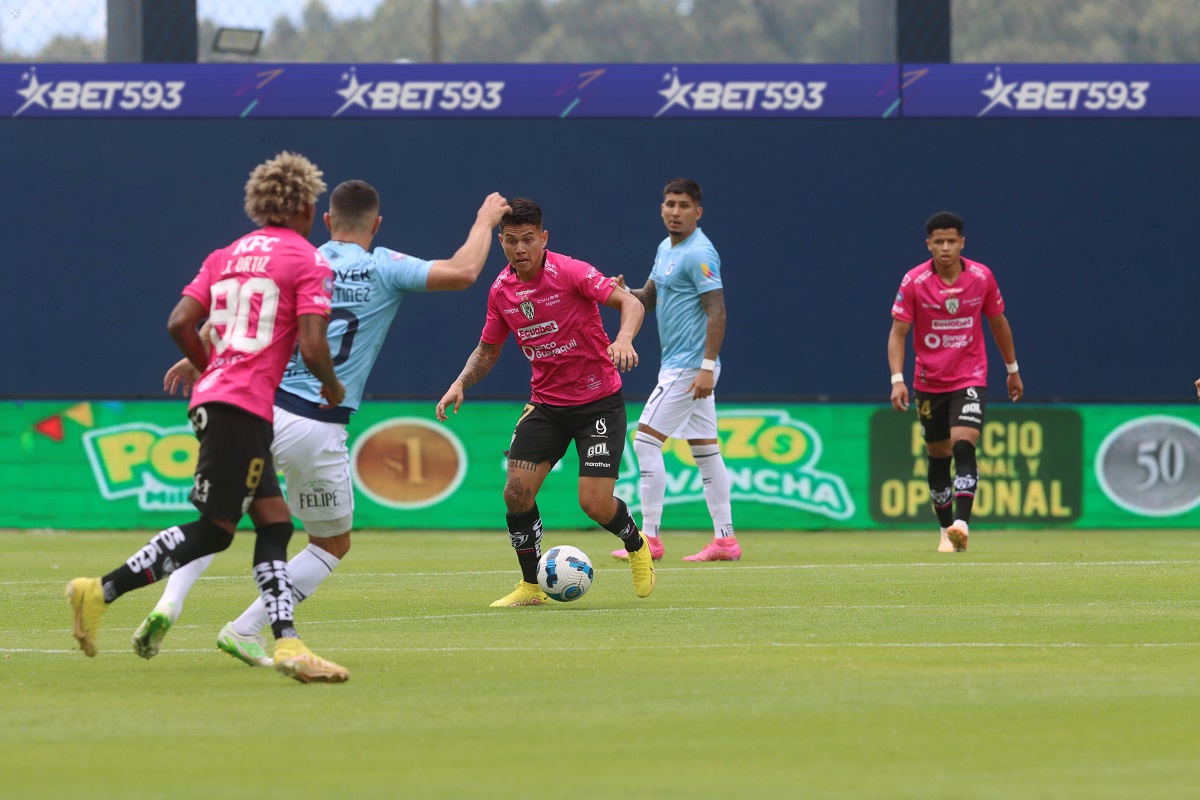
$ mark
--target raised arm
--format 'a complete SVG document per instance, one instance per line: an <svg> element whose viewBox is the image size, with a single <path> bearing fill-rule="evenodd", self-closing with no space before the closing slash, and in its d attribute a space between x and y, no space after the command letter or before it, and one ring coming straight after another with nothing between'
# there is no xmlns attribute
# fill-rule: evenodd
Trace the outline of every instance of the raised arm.
<svg viewBox="0 0 1200 800"><path fill-rule="evenodd" d="M476 219L465 242L450 259L434 260L425 285L428 291L448 291L465 289L474 283L483 269L493 238L493 230L499 223L501 217L512 210L506 199L498 193L491 193L477 212Z"/></svg>
<svg viewBox="0 0 1200 800"><path fill-rule="evenodd" d="M911 323L893 319L891 330L889 334L887 352L893 382L891 388L891 405L898 410L907 410L909 403L909 396L903 373L907 335L911 327Z"/></svg>
<svg viewBox="0 0 1200 800"><path fill-rule="evenodd" d="M645 313L645 306L628 290L618 284L605 301L606 306L620 310L620 325L616 336L608 348L608 353L614 365L622 372L628 371L638 365L638 356L632 344L634 338L640 329Z"/></svg>
<svg viewBox="0 0 1200 800"><path fill-rule="evenodd" d="M310 371L322 384L321 394L328 400L328 407L337 407L345 398L345 388L335 374L327 336L328 318L320 314L303 314L298 317L298 339L301 357Z"/></svg>
<svg viewBox="0 0 1200 800"><path fill-rule="evenodd" d="M495 344L488 343L481 340L468 359L459 377L452 383L435 408L435 416L440 422L449 419L445 412L448 406L453 405L453 412L457 414L464 399L465 390L482 380L491 370L497 362L503 343Z"/></svg>
<svg viewBox="0 0 1200 800"><path fill-rule="evenodd" d="M1001 353L1008 372L1006 383L1008 394L1011 400L1015 402L1023 396L1023 382L1019 374L1011 328L1004 314L999 314L988 319L994 338Z"/></svg>

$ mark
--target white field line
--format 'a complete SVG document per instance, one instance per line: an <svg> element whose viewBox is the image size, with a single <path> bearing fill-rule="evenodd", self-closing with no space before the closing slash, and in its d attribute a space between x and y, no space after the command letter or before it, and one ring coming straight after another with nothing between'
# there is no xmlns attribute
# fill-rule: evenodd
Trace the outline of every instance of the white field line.
<svg viewBox="0 0 1200 800"><path fill-rule="evenodd" d="M1112 643L1056 642L1037 643L1033 642L818 642L808 643L766 642L762 643L735 643L553 647L542 646L482 647L322 647L322 653L379 652L531 652L535 653L556 652L624 652L628 651L740 649L776 648L825 649L848 647L868 649L907 649L1007 648L1028 649L1102 649L1125 648L1200 648L1200 642L1146 642ZM0 648L0 653L13 654L77 654L77 649ZM161 651L160 656L183 654L212 653L214 648L172 648ZM122 656L134 656L127 650L118 649L113 652Z"/></svg>
<svg viewBox="0 0 1200 800"><path fill-rule="evenodd" d="M944 611L960 615L964 609L942 604L814 604L810 605L771 605L690 607L686 606L650 607L618 609L608 608L572 608L564 613L595 615L628 612L639 614L717 613L737 613L795 611L814 613L836 611ZM472 612L322 620L302 619L301 626L374 624L388 623L437 622L449 620L488 617L518 619L523 615L528 619L535 614L553 614L555 606L549 606L545 611L529 609L510 610L506 609ZM1190 600L1101 601L1090 601L1075 603L992 603L971 605L969 609L1014 609L1160 607L1168 606L1181 607L1200 605L1200 599ZM70 628L24 628L13 632L20 635L41 634L70 634ZM215 630L214 625L177 623L170 630ZM1 648L0 652L18 652Z"/></svg>
<svg viewBox="0 0 1200 800"><path fill-rule="evenodd" d="M1053 567L1139 566L1200 565L1200 560L1155 560L1044 562L981 562L955 561L948 559L944 561L901 564L808 564L786 565L709 565L698 567L656 567L656 571L699 574L719 570L733 570L742 571L842 569L854 570L877 569L943 568L1030 568ZM515 569L499 570L474 570L431 572L360 572L340 571L336 573L340 580L360 578L457 577L512 575ZM24 586L48 584L65 584L68 578L0 581L0 586ZM248 573L239 575L201 576L200 581L248 580L252 577Z"/></svg>

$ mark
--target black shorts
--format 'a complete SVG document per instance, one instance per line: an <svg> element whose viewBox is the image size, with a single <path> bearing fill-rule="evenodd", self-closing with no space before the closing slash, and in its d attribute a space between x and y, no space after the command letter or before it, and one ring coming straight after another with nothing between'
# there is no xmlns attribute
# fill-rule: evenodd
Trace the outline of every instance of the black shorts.
<svg viewBox="0 0 1200 800"><path fill-rule="evenodd" d="M515 427L510 447L506 454L509 459L539 463L545 461L556 463L565 453L570 442L575 441L580 463L579 477L618 477L626 438L626 406L620 390L612 395L581 406L555 406L533 402L527 403Z"/></svg>
<svg viewBox="0 0 1200 800"><path fill-rule="evenodd" d="M238 522L254 500L282 495L271 453L274 430L271 422L231 405L213 402L198 406L189 413L200 446L190 499L203 516L211 519Z"/></svg>
<svg viewBox="0 0 1200 800"><path fill-rule="evenodd" d="M921 424L925 443L933 443L949 440L951 427L968 427L981 430L986 407L986 386L973 386L950 392L938 393L914 391L913 398Z"/></svg>

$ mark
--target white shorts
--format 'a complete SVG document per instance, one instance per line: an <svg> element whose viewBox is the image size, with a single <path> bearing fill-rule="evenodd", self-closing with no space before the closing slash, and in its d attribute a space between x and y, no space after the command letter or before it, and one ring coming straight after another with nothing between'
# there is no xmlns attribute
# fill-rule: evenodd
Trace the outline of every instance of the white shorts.
<svg viewBox="0 0 1200 800"><path fill-rule="evenodd" d="M699 369L663 369L659 372L657 385L649 397L638 422L670 438L687 439L717 439L717 423L715 405L715 386L720 374L719 365L714 372L714 393L700 400L694 400L690 387Z"/></svg>
<svg viewBox="0 0 1200 800"><path fill-rule="evenodd" d="M324 539L348 531L352 523L354 500L351 481L346 426L302 417L276 406L274 410L274 439L272 451L276 466L284 474L288 506L294 515L300 519L309 535Z"/></svg>

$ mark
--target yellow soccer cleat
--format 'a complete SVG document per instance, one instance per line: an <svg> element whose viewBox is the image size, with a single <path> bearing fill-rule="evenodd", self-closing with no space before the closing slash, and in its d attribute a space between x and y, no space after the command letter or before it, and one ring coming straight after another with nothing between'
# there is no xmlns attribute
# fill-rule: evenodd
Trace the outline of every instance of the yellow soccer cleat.
<svg viewBox="0 0 1200 800"><path fill-rule="evenodd" d="M640 598L648 597L654 589L656 577L653 567L652 551L644 535L642 535L643 546L635 551L628 553L633 583L636 595Z"/></svg>
<svg viewBox="0 0 1200 800"><path fill-rule="evenodd" d="M524 606L545 605L549 603L550 599L537 583L528 583L522 580L517 583L514 591L490 604L490 607L507 607Z"/></svg>
<svg viewBox="0 0 1200 800"><path fill-rule="evenodd" d="M66 586L65 595L72 608L73 618L73 633L81 648L87 656L94 657L98 651L96 636L100 620L107 609L100 578L79 578L72 579Z"/></svg>
<svg viewBox="0 0 1200 800"><path fill-rule="evenodd" d="M348 681L349 671L338 664L313 654L298 638L279 638L275 643L273 660L276 672L304 683L315 682L325 682L338 683Z"/></svg>

